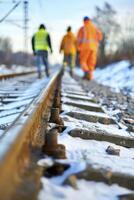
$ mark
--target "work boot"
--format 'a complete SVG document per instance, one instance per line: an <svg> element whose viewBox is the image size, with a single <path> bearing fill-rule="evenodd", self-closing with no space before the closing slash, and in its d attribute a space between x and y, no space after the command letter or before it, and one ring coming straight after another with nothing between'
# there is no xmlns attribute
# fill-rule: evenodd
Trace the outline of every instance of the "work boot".
<svg viewBox="0 0 134 200"><path fill-rule="evenodd" d="M70 72L70 76L73 77L73 72L71 68Z"/></svg>
<svg viewBox="0 0 134 200"><path fill-rule="evenodd" d="M84 80L88 80L89 79L88 74L87 72L84 72L84 76L81 78Z"/></svg>
<svg viewBox="0 0 134 200"><path fill-rule="evenodd" d="M50 77L50 75L49 71L46 71L46 76L49 77Z"/></svg>

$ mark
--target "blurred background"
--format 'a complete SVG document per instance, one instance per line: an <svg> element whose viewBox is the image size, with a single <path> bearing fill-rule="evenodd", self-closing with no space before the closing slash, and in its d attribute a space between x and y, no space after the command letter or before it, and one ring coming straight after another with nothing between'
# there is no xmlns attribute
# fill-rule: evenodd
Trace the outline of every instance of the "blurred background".
<svg viewBox="0 0 134 200"><path fill-rule="evenodd" d="M131 64L133 64L134 58L134 16L133 12L134 6L134 0L111 0L107 1L99 0L94 1L84 0L67 0L69 1L58 0L0 0L0 64L3 64L10 68L12 64L19 65L34 65L34 58L32 54L31 42L31 38L33 34L37 31L40 24L43 23L45 24L50 34L52 39L52 43L54 51L50 58L51 64L61 63L62 57L59 53L59 47L62 37L65 33L67 25L71 25L75 34L77 34L78 29L82 24L82 20L85 15L89 16L93 20L95 24L100 27L104 35L103 41L100 45L98 62L97 66L103 67L108 64L118 61L123 60L129 60Z"/></svg>

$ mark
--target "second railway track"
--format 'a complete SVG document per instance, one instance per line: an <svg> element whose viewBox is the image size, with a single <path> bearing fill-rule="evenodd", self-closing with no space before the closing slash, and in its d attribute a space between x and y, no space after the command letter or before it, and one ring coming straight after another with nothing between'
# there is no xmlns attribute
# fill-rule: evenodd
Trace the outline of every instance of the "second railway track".
<svg viewBox="0 0 134 200"><path fill-rule="evenodd" d="M32 99L15 121L3 132L0 141L0 192L1 200L42 200L43 191L47 198L47 190L45 194L45 183L43 186L43 190L41 190L41 186L40 177L55 177L56 175L63 176L64 172L68 171L68 175L62 183L67 181L73 188L77 187L77 180L84 179L87 181L95 181L97 186L98 182L106 183L108 188L105 192L105 196L111 189L112 192L112 184L116 183L121 191L125 187L126 193L130 193L127 198L133 198L134 182L134 138L126 131L122 129L115 119L107 115L104 109L98 104L96 102L91 93L87 94L77 82L66 73L62 76L61 70L53 75L49 82L44 79L40 81L38 93L32 89L32 93L28 93L19 97L21 104L28 98L28 94L36 96ZM51 166L44 164L47 159L46 155L53 157ZM75 165L77 166L71 173L69 172L70 168ZM15 92L13 92L10 101L14 102L14 98ZM74 176L75 173L75 179L72 184L70 177ZM120 193L117 192L116 196L121 199ZM9 99L3 99L3 102L8 103ZM3 113L2 107L7 106L3 105L0 108ZM55 199L55 197L51 195L51 199ZM36 164L40 163L41 167Z"/></svg>

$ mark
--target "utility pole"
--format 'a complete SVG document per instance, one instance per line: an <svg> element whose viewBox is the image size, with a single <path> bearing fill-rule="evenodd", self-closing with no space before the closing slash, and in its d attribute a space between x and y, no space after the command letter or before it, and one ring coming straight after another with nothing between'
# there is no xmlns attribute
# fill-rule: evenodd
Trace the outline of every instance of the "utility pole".
<svg viewBox="0 0 134 200"><path fill-rule="evenodd" d="M28 0L24 0L23 5L24 3L24 52L26 52L27 54L28 50Z"/></svg>

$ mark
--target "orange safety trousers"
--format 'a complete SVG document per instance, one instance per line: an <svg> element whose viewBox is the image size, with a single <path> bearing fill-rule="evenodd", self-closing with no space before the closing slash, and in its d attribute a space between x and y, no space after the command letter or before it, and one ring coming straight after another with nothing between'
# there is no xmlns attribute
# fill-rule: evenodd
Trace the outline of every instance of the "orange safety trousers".
<svg viewBox="0 0 134 200"><path fill-rule="evenodd" d="M87 72L94 71L96 65L97 59L97 51L95 50L91 50L90 49L86 50L80 51L80 64L84 72Z"/></svg>

